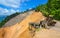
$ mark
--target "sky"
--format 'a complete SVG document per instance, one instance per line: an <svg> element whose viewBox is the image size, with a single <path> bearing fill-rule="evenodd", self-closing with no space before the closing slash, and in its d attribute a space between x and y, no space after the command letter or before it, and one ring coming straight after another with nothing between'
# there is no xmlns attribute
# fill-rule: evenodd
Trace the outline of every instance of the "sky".
<svg viewBox="0 0 60 38"><path fill-rule="evenodd" d="M20 12L25 11L25 10L34 8L39 5L44 4L46 4L48 0L0 0L0 15L10 15L16 12Z"/></svg>

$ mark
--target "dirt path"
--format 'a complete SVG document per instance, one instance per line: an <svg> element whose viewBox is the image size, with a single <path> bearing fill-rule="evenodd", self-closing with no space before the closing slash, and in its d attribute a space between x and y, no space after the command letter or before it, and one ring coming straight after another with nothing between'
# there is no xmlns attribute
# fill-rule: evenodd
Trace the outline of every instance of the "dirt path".
<svg viewBox="0 0 60 38"><path fill-rule="evenodd" d="M60 22L58 20L54 27L50 28L57 31L60 31Z"/></svg>
<svg viewBox="0 0 60 38"><path fill-rule="evenodd" d="M58 31L56 31L51 29L47 30L49 29L41 29L40 31L36 32L36 35L32 38L60 38L60 32Z"/></svg>
<svg viewBox="0 0 60 38"><path fill-rule="evenodd" d="M57 21L56 25L53 27L49 29L41 29L37 32L36 33L34 37L32 38L60 38L60 22Z"/></svg>

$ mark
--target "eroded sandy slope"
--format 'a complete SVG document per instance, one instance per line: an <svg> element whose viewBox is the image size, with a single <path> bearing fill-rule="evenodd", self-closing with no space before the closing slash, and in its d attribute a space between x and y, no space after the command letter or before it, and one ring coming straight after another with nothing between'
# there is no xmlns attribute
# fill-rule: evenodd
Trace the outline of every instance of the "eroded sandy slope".
<svg viewBox="0 0 60 38"><path fill-rule="evenodd" d="M29 32L28 27L30 22L39 22L43 17L41 13L35 12L25 18L22 22L18 23L13 26L3 28L0 32L2 32L1 36L0 34L1 38L32 38Z"/></svg>

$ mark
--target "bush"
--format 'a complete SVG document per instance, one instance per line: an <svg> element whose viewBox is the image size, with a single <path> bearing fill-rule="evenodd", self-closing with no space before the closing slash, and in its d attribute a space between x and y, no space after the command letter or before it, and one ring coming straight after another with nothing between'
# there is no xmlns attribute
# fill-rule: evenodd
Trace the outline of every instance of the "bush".
<svg viewBox="0 0 60 38"><path fill-rule="evenodd" d="M35 10L42 12L44 16L47 16L52 15L54 19L59 20L60 20L59 16L60 18L60 0L48 0L48 3L44 5L41 5L37 6Z"/></svg>

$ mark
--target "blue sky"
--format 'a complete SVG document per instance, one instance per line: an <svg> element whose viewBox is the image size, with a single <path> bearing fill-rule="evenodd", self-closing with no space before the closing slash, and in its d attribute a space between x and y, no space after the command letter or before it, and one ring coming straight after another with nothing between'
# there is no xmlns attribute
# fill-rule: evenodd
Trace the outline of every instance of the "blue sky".
<svg viewBox="0 0 60 38"><path fill-rule="evenodd" d="M0 15L10 15L16 12L19 12L27 10L25 9L30 9L35 7L39 5L47 3L47 0L0 0Z"/></svg>

